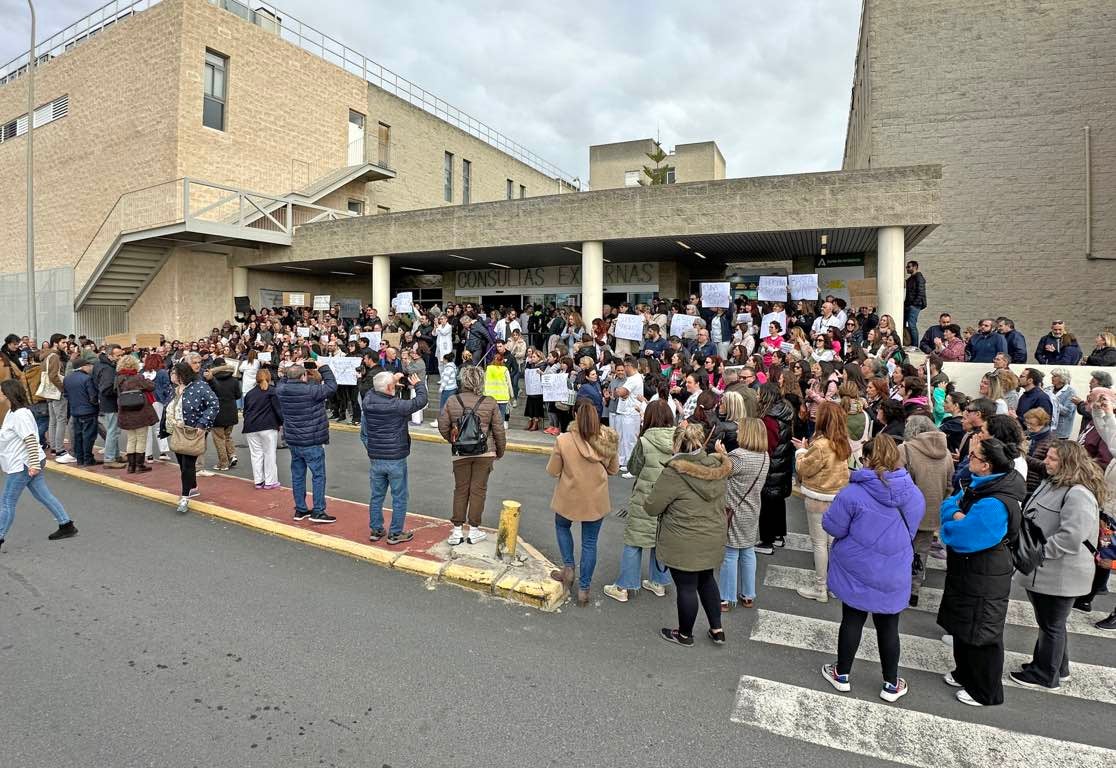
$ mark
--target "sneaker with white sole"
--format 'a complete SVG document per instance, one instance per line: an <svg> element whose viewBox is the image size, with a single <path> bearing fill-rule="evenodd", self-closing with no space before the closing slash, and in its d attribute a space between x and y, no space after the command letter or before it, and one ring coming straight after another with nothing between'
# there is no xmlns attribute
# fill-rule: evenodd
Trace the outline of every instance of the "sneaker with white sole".
<svg viewBox="0 0 1116 768"><path fill-rule="evenodd" d="M635 476L629 472L624 472L619 476L625 479L635 479Z"/></svg>
<svg viewBox="0 0 1116 768"><path fill-rule="evenodd" d="M837 673L835 664L824 664L821 668L821 674L838 692L849 692L851 688L850 678L849 674L841 675Z"/></svg>
<svg viewBox="0 0 1116 768"><path fill-rule="evenodd" d="M448 545L453 546L460 545L465 539L461 526L455 526L447 540Z"/></svg>
<svg viewBox="0 0 1116 768"><path fill-rule="evenodd" d="M952 672L948 672L943 675L943 680L948 686L956 688L962 688L963 686L953 677Z"/></svg>
<svg viewBox="0 0 1116 768"><path fill-rule="evenodd" d="M908 691L908 685L904 678L898 677L895 686L885 681L880 692L880 698L888 702L894 702L906 695Z"/></svg>
<svg viewBox="0 0 1116 768"><path fill-rule="evenodd" d="M479 543L487 538L487 534L479 528L471 527L466 537L467 543L471 545Z"/></svg>
<svg viewBox="0 0 1116 768"><path fill-rule="evenodd" d="M55 459L56 463L63 464L67 464L76 463L77 459L69 453L63 453L58 455Z"/></svg>
<svg viewBox="0 0 1116 768"><path fill-rule="evenodd" d="M944 634L941 639L943 643L950 647L953 647L953 638L952 634Z"/></svg>
<svg viewBox="0 0 1116 768"><path fill-rule="evenodd" d="M770 556L774 554L774 549L772 545L763 543L757 543L753 548L756 553Z"/></svg>
<svg viewBox="0 0 1116 768"><path fill-rule="evenodd" d="M202 477L212 477L216 475L213 471L203 470L205 469L197 471L197 476Z"/></svg>
<svg viewBox="0 0 1116 768"><path fill-rule="evenodd" d="M642 580L641 585L642 589L646 590L659 597L664 597L666 594L666 589L665 585L658 584L648 580Z"/></svg>
<svg viewBox="0 0 1116 768"><path fill-rule="evenodd" d="M628 602L629 598L629 593L627 589L617 586L619 585L612 584L604 586L603 590L605 595L619 602Z"/></svg>
<svg viewBox="0 0 1116 768"><path fill-rule="evenodd" d="M964 688L957 690L956 697L958 701L969 706L978 707L984 706L983 704L972 698Z"/></svg>
<svg viewBox="0 0 1116 768"><path fill-rule="evenodd" d="M200 489L194 488L189 491L186 495L187 498L196 498L200 496Z"/></svg>
<svg viewBox="0 0 1116 768"><path fill-rule="evenodd" d="M823 586L815 586L799 588L796 590L799 595L804 598L815 600L821 603L827 603L829 599L829 595L827 589Z"/></svg>
<svg viewBox="0 0 1116 768"><path fill-rule="evenodd" d="M180 497L176 509L179 514L184 513L188 510L189 500L187 497Z"/></svg>

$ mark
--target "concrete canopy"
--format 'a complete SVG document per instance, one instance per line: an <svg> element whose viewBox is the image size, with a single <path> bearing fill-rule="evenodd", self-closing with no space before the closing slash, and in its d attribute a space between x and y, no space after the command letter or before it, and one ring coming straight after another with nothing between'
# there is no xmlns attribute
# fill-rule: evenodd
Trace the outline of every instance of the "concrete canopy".
<svg viewBox="0 0 1116 768"><path fill-rule="evenodd" d="M918 166L721 180L650 187L625 188L393 213L305 225L296 229L290 246L263 246L258 253L243 253L230 257L230 266L264 269L298 267L315 271L352 268L354 261L377 255L392 256L392 267L405 266L433 272L494 265L516 267L568 264L578 260L582 241L603 241L608 261L624 262L686 259L697 264L699 252L710 265L752 258L788 258L819 253L822 233L828 235L828 254L874 251L878 227L902 226L907 250L941 223L940 165Z"/></svg>

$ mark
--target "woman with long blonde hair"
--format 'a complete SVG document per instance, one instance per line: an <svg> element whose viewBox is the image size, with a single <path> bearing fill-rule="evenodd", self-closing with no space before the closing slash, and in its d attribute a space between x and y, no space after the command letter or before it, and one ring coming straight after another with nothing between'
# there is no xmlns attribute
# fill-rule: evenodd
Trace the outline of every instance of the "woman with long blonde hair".
<svg viewBox="0 0 1116 768"><path fill-rule="evenodd" d="M996 403L996 414L1007 414L1009 410L1004 396L1003 381L1002 383L999 371L990 371L981 378L979 385L979 391L980 395Z"/></svg>
<svg viewBox="0 0 1116 768"><path fill-rule="evenodd" d="M243 424L242 431L248 443L255 487L260 490L272 490L280 487L277 474L276 454L279 428L282 424L282 417L276 391L271 385L271 373L265 368L259 368L255 376L255 386L244 395Z"/></svg>

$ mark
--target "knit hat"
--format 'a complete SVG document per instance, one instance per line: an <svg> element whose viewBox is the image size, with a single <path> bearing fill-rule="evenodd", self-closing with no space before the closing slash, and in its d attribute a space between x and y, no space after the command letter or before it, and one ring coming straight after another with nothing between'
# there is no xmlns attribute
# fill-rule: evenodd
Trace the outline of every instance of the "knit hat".
<svg viewBox="0 0 1116 768"><path fill-rule="evenodd" d="M83 367L87 365L91 366L95 365L98 359L97 355L93 351L83 351L75 365L75 367Z"/></svg>

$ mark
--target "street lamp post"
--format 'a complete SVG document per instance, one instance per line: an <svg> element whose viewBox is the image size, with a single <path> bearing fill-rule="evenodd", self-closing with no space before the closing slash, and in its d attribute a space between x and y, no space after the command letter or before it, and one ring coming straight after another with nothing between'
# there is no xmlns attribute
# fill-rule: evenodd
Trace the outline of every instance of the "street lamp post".
<svg viewBox="0 0 1116 768"><path fill-rule="evenodd" d="M26 191L26 245L29 337L37 343L37 323L35 291L33 189L33 146L34 124L34 86L36 26L35 11L32 0L28 0L31 20L29 59L27 79L28 83L27 138L26 154L27 166Z"/></svg>

